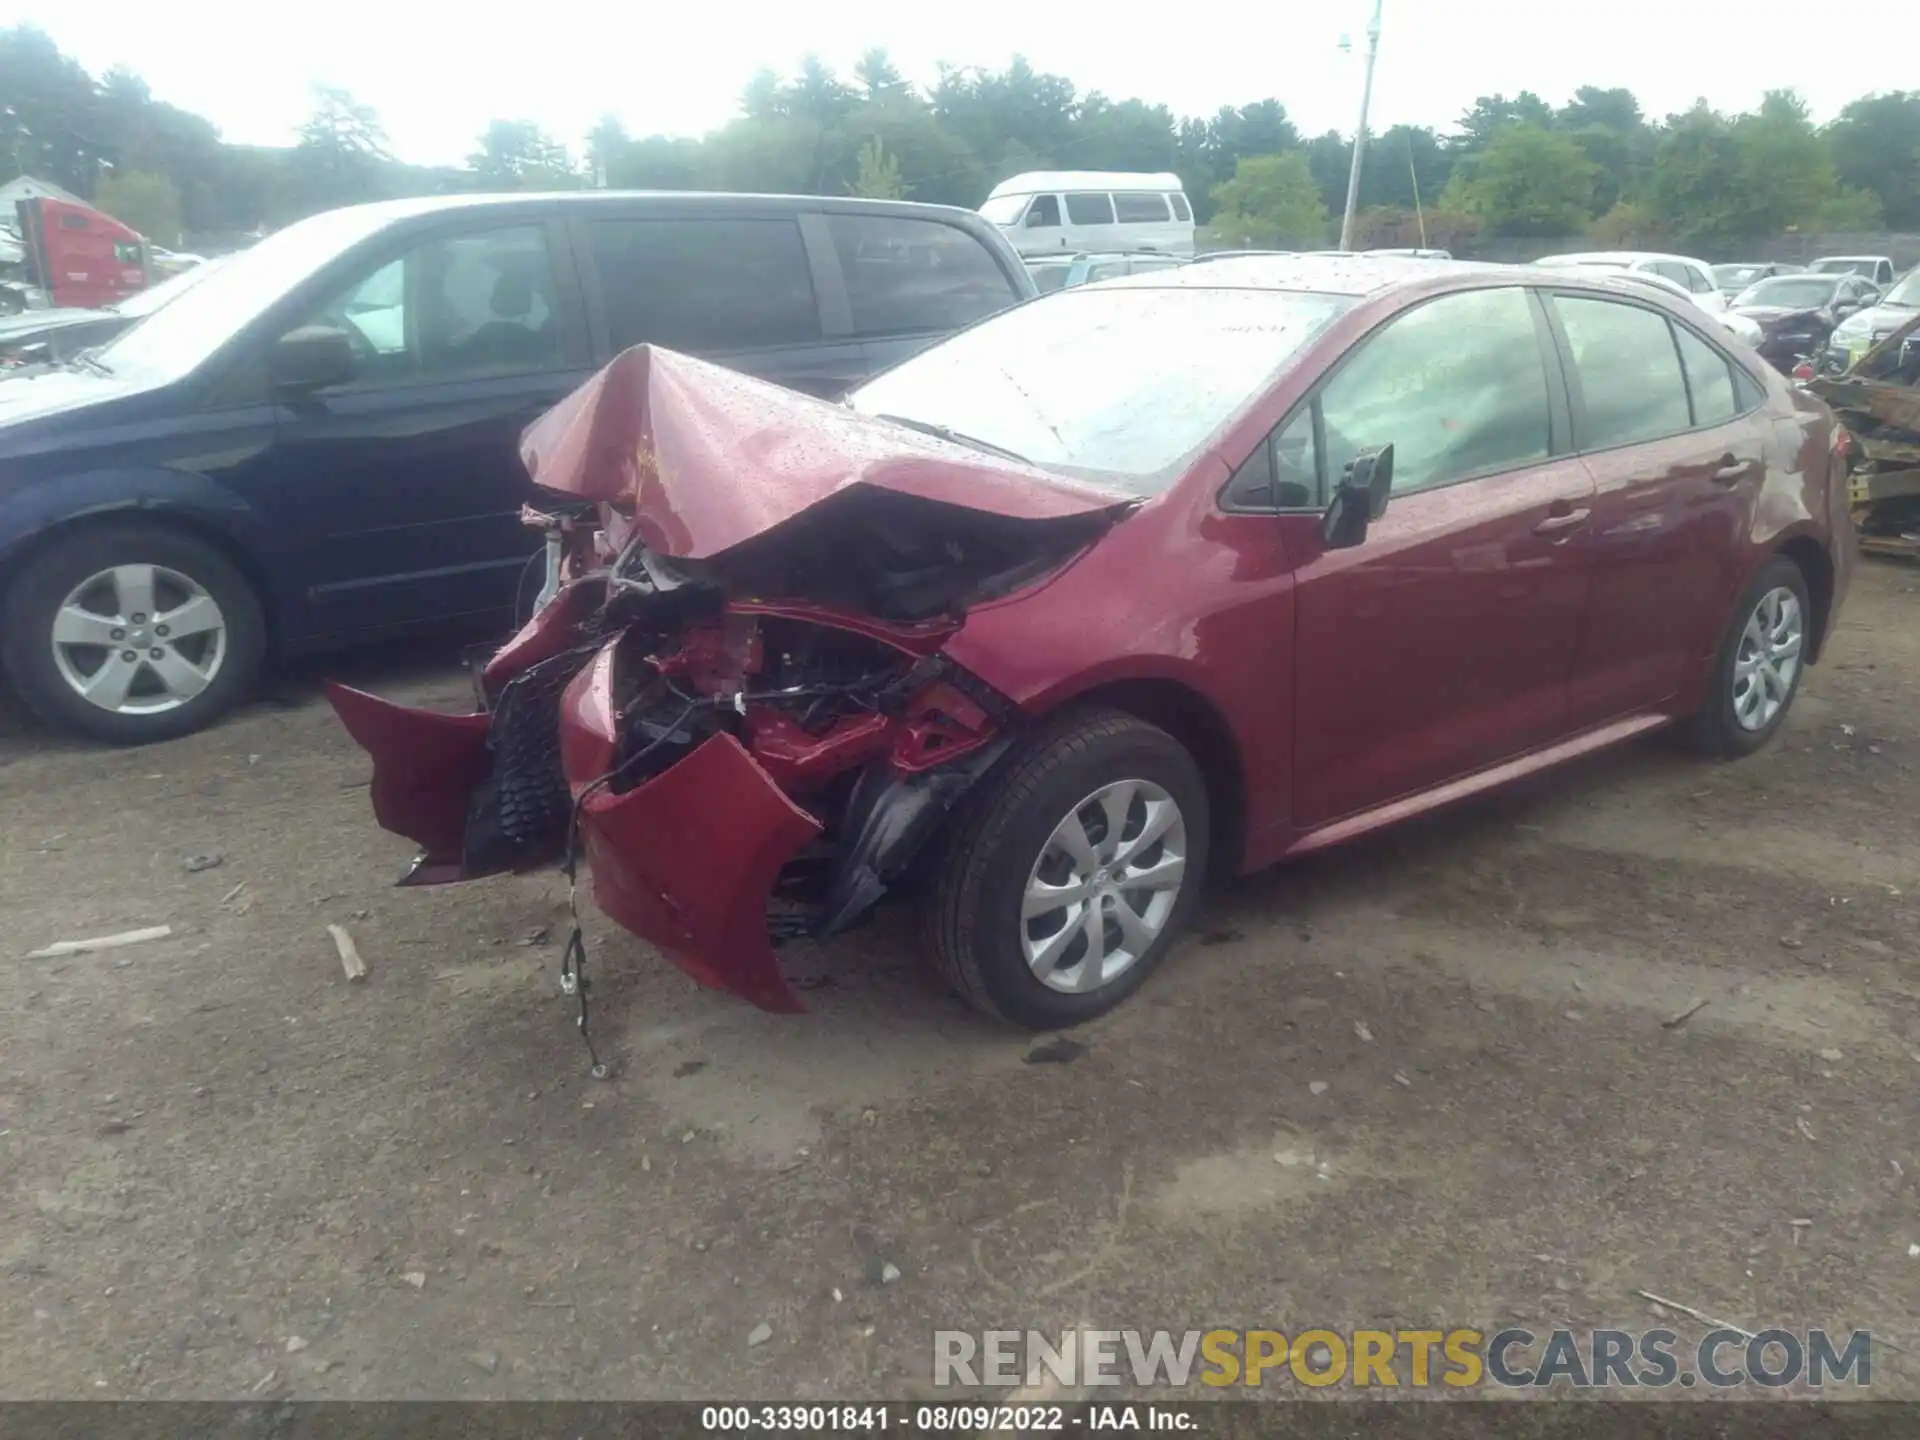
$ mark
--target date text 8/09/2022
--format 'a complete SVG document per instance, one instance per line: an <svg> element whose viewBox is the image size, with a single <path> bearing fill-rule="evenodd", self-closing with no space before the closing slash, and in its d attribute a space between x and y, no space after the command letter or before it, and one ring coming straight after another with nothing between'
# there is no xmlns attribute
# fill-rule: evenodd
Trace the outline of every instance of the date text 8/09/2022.
<svg viewBox="0 0 1920 1440"><path fill-rule="evenodd" d="M1185 1432L1197 1429L1197 1418L1187 1410L1144 1403L1098 1404L1075 1410L1058 1404L939 1404L879 1403L871 1404L753 1405L707 1406L701 1410L701 1429L721 1433L868 1433L895 1430L922 1433L1043 1432L1126 1430Z"/></svg>

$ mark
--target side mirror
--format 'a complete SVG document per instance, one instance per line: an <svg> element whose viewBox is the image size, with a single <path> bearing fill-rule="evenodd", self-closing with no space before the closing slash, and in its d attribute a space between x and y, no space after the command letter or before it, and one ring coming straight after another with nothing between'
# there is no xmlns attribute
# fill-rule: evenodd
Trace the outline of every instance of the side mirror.
<svg viewBox="0 0 1920 1440"><path fill-rule="evenodd" d="M284 334L272 347L269 364L274 386L291 391L310 392L352 379L355 369L355 357L351 341L345 331L331 326L314 325L301 327Z"/></svg>
<svg viewBox="0 0 1920 1440"><path fill-rule="evenodd" d="M1323 516L1321 528L1324 541L1328 549L1350 548L1364 542L1370 524L1384 513L1390 493L1393 473L1393 446L1388 445L1358 455L1348 466Z"/></svg>

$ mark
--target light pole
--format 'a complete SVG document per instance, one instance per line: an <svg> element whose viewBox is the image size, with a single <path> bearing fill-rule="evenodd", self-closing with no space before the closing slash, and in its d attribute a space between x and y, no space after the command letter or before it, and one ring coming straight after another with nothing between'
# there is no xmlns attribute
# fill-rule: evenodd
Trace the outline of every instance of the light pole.
<svg viewBox="0 0 1920 1440"><path fill-rule="evenodd" d="M1351 249L1364 152L1368 133L1368 115L1375 65L1380 37L1382 0L1375 0L1367 31L1368 46L1366 54L1362 101L1355 139L1339 245L1342 250Z"/></svg>

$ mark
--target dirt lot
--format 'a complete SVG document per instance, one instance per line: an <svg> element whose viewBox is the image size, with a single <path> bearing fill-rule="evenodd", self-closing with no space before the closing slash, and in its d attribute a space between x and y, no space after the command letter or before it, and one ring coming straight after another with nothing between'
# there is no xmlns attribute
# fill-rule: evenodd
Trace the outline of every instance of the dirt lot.
<svg viewBox="0 0 1920 1440"><path fill-rule="evenodd" d="M107 754L13 727L0 737L0 906L0 1395L804 1397L911 1394L927 1384L934 1327L1433 1324L1652 1325L1642 1287L1744 1326L1868 1327L1906 1350L1877 1356L1875 1391L1920 1396L1920 1000L1911 925L1920 879L1920 570L1867 565L1836 643L1773 750L1741 765L1705 766L1654 743L1215 896L1198 931L1130 1006L1083 1032L1071 1063L1028 1063L1035 1042L982 1024L928 982L904 913L826 951L792 951L816 1013L781 1019L706 992L594 918L601 1037L621 1073L594 1083L555 981L565 893L552 876L412 893L389 888L410 849L369 822L363 760L310 689L163 749ZM344 667L387 692L459 705L465 682L419 652ZM106 956L23 960L48 941L166 923L174 938ZM323 928L349 925L373 974L349 987Z"/></svg>

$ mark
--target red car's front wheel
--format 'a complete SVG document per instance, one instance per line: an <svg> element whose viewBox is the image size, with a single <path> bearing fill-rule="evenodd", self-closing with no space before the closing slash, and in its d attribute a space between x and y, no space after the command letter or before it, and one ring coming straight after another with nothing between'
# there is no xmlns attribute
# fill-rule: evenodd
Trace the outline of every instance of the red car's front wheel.
<svg viewBox="0 0 1920 1440"><path fill-rule="evenodd" d="M947 978L979 1009L1030 1029L1054 1029L1082 1022L1110 1009L1132 993L1164 955L1191 911L1206 869L1210 816L1206 787L1192 758L1173 736L1127 713L1101 709L1068 715L1034 734L964 814L939 881L932 911L932 948Z"/></svg>

